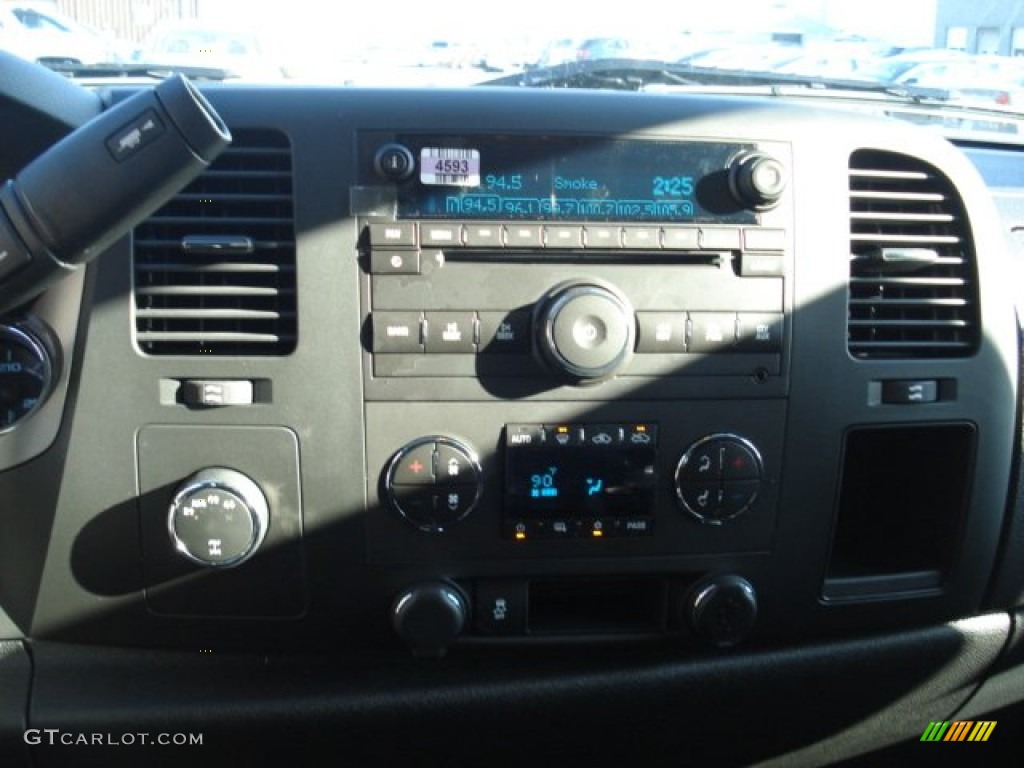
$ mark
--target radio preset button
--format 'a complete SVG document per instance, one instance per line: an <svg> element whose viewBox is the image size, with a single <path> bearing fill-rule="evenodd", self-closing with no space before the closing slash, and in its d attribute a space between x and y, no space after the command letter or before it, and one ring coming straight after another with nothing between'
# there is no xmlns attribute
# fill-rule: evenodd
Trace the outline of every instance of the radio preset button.
<svg viewBox="0 0 1024 768"><path fill-rule="evenodd" d="M741 250L741 230L734 228L710 227L712 228L701 228L699 238L701 250Z"/></svg>
<svg viewBox="0 0 1024 768"><path fill-rule="evenodd" d="M509 312L478 312L479 324L479 352L486 354L528 354L530 350L530 314L528 310L516 310Z"/></svg>
<svg viewBox="0 0 1024 768"><path fill-rule="evenodd" d="M738 350L746 352L777 353L781 352L782 342L783 313L738 313L737 336Z"/></svg>
<svg viewBox="0 0 1024 768"><path fill-rule="evenodd" d="M413 247L417 245L416 224L409 222L376 224L369 224L369 236L371 246L377 247L381 246L390 247Z"/></svg>
<svg viewBox="0 0 1024 768"><path fill-rule="evenodd" d="M453 246L457 247L462 245L462 224L432 224L424 223L420 225L421 241L424 247L437 246Z"/></svg>
<svg viewBox="0 0 1024 768"><path fill-rule="evenodd" d="M594 249L616 249L621 248L622 244L621 239L621 227L587 225L584 229L584 247Z"/></svg>
<svg viewBox="0 0 1024 768"><path fill-rule="evenodd" d="M772 277L783 276L785 272L785 262L782 253L776 253L744 252L740 260L740 276L745 277Z"/></svg>
<svg viewBox="0 0 1024 768"><path fill-rule="evenodd" d="M372 334L373 352L378 353L418 353L424 351L421 342L421 315L417 312L373 312L372 317Z"/></svg>
<svg viewBox="0 0 1024 768"><path fill-rule="evenodd" d="M466 246L474 247L501 248L503 245L502 232L502 226L498 224L466 224L464 228Z"/></svg>
<svg viewBox="0 0 1024 768"><path fill-rule="evenodd" d="M702 312L691 312L690 316L690 335L688 347L690 352L716 352L727 351L735 345L736 337L736 313Z"/></svg>
<svg viewBox="0 0 1024 768"><path fill-rule="evenodd" d="M661 249L661 231L659 227L626 226L622 228L623 247L631 249Z"/></svg>
<svg viewBox="0 0 1024 768"><path fill-rule="evenodd" d="M576 226L546 226L544 229L544 239L546 247L551 248L559 248L578 249L583 247L583 231L582 227Z"/></svg>
<svg viewBox="0 0 1024 768"><path fill-rule="evenodd" d="M420 270L420 252L415 250L373 250L370 254L370 271L374 274L418 274Z"/></svg>
<svg viewBox="0 0 1024 768"><path fill-rule="evenodd" d="M641 353L683 353L687 351L686 336L688 315L684 312L645 312L636 312L637 328L637 339L636 352Z"/></svg>
<svg viewBox="0 0 1024 768"><path fill-rule="evenodd" d="M785 229L759 228L744 229L744 241L746 249L754 251L784 251L786 244L787 235Z"/></svg>
<svg viewBox="0 0 1024 768"><path fill-rule="evenodd" d="M542 227L539 225L521 224L507 224L505 227L505 242L507 247L514 248L518 247L529 248L539 248L543 246L542 233Z"/></svg>
<svg viewBox="0 0 1024 768"><path fill-rule="evenodd" d="M472 353L476 352L475 335L475 315L471 312L426 312L425 317L425 351L430 354L441 353Z"/></svg>
<svg viewBox="0 0 1024 768"><path fill-rule="evenodd" d="M663 231L663 247L667 249L684 250L696 250L700 248L700 230L696 228L686 227L665 227Z"/></svg>

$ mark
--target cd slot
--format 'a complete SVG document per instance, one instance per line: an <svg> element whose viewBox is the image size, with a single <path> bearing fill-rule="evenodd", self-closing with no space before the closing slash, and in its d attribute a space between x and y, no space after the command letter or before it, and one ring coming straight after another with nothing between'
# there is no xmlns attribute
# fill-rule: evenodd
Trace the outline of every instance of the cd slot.
<svg viewBox="0 0 1024 768"><path fill-rule="evenodd" d="M731 252L702 251L694 252L679 251L665 252L634 250L574 250L570 251L542 250L471 250L460 249L443 251L444 261L449 263L532 264L574 264L587 263L643 265L687 265L720 266L732 257Z"/></svg>

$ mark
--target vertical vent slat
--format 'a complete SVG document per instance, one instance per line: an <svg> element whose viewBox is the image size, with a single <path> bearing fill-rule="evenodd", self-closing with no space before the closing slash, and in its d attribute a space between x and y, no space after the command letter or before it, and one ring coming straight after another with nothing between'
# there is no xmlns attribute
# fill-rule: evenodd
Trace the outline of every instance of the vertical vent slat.
<svg viewBox="0 0 1024 768"><path fill-rule="evenodd" d="M151 355L285 355L294 350L297 338L296 261L291 145L287 137L277 130L233 129L233 143L206 171L134 231L134 287L136 339L141 349Z"/></svg>
<svg viewBox="0 0 1024 768"><path fill-rule="evenodd" d="M859 150L851 156L849 175L850 193L850 273L848 301L848 350L858 359L918 359L964 357L975 353L980 339L976 262L964 208L956 189L942 173L917 158L877 150Z"/></svg>

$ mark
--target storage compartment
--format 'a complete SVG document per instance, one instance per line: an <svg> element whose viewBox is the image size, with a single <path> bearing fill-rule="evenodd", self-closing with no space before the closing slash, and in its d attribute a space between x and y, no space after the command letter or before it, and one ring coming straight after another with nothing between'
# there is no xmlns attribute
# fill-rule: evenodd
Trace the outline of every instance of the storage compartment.
<svg viewBox="0 0 1024 768"><path fill-rule="evenodd" d="M596 578L534 581L529 585L529 629L532 634L591 634L659 632L666 627L666 584L662 578Z"/></svg>
<svg viewBox="0 0 1024 768"><path fill-rule="evenodd" d="M975 427L965 424L857 428L847 432L838 506L831 557L823 592L825 599L847 599L900 592L938 589L956 554L957 542L970 489L975 447Z"/></svg>

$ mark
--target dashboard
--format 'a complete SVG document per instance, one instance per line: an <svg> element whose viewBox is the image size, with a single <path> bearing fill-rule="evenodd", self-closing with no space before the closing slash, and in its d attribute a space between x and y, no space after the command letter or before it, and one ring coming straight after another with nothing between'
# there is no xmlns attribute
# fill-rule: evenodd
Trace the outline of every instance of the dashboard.
<svg viewBox="0 0 1024 768"><path fill-rule="evenodd" d="M1020 361L1012 230L1021 224L1017 190L990 187L975 166L1020 164L1016 148L954 146L931 131L878 118L760 99L522 89L408 90L217 87L202 90L233 136L228 149L94 260L7 313L0 329L0 677L0 722L7 764L64 765L138 760L142 748L74 750L23 738L27 728L69 732L204 731L203 748L154 753L169 762L246 758L257 764L331 748L354 764L552 764L561 760L666 762L682 750L727 765L770 760L824 764L921 735L931 721L981 720L1021 699L1020 620L1024 597L1024 520L1020 505ZM132 89L105 92L107 104L124 104Z"/></svg>

